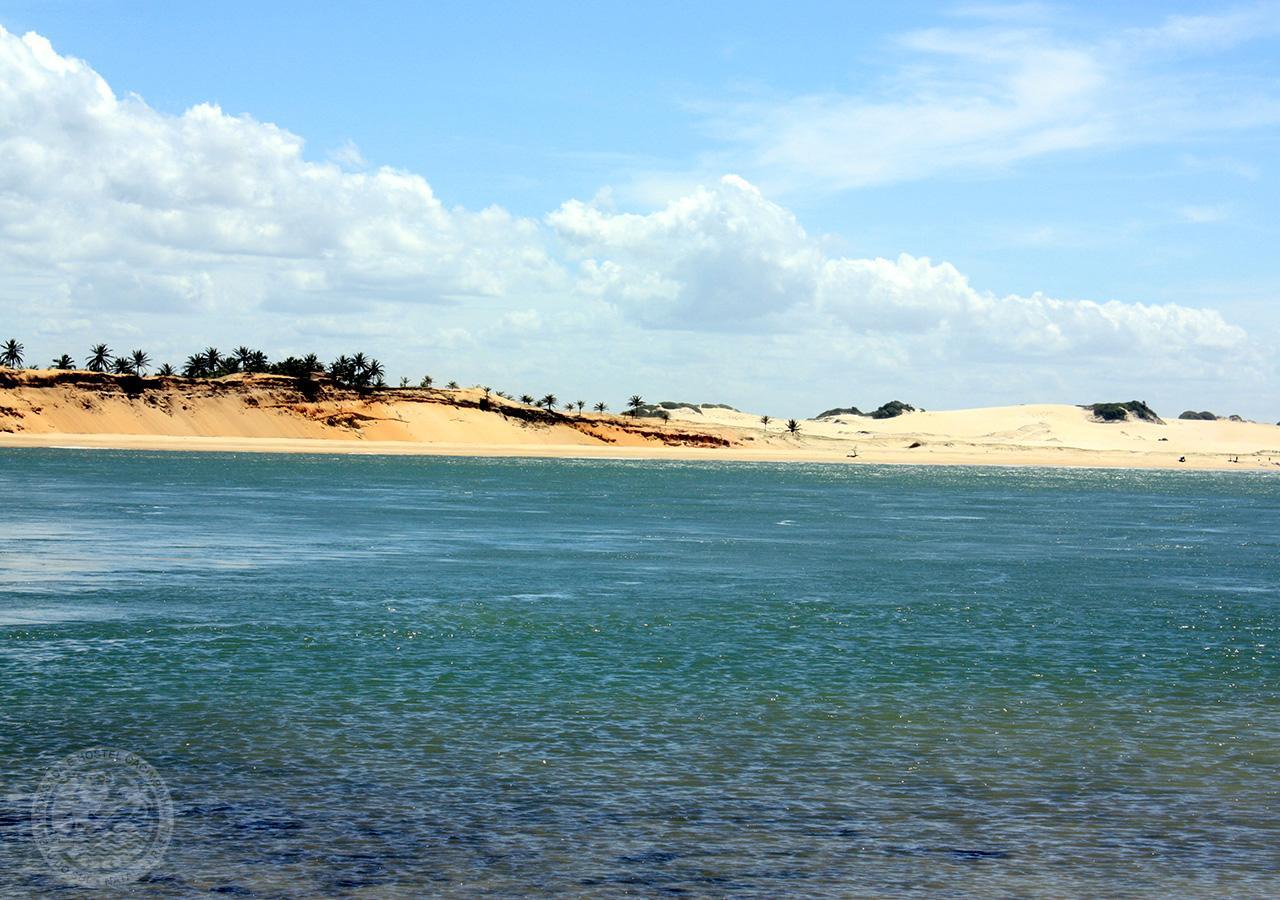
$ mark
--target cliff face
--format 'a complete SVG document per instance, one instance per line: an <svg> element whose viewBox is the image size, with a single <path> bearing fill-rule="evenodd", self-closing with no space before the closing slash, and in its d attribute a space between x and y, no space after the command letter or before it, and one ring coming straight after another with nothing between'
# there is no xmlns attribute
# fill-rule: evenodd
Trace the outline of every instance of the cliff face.
<svg viewBox="0 0 1280 900"><path fill-rule="evenodd" d="M382 389L363 395L336 387L325 378L302 380L273 375L236 375L218 379L122 376L80 371L0 370L0 432L42 434L109 434L257 438L292 438L502 444L647 444L705 446L728 446L730 440L715 431L625 421L611 416L549 412L484 394L482 390Z"/></svg>

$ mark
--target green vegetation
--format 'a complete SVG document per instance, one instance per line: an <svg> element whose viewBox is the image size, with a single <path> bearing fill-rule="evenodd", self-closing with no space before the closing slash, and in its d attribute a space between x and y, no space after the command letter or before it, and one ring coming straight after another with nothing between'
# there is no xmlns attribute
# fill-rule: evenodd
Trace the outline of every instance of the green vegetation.
<svg viewBox="0 0 1280 900"><path fill-rule="evenodd" d="M15 369L23 367L23 360L24 346L15 339L9 339L2 345L0 345L0 365Z"/></svg>
<svg viewBox="0 0 1280 900"><path fill-rule="evenodd" d="M869 414L872 419L886 419L896 417L908 412L915 412L916 408L906 403L897 400L893 400L884 404Z"/></svg>
<svg viewBox="0 0 1280 900"><path fill-rule="evenodd" d="M1156 424L1164 424L1163 420L1143 401L1134 400L1126 402L1119 402L1097 403L1081 407L1091 412L1097 421L1106 422L1112 422L1125 421L1131 417Z"/></svg>
<svg viewBox="0 0 1280 900"><path fill-rule="evenodd" d="M898 400L892 400L882 405L869 413L861 411L857 406L827 409L814 418L820 419L844 415L865 416L875 419L885 419L897 417L905 413L917 411L916 407Z"/></svg>
<svg viewBox="0 0 1280 900"><path fill-rule="evenodd" d="M818 414L815 418L820 419L844 415L853 415L860 416L867 415L855 406L830 409Z"/></svg>
<svg viewBox="0 0 1280 900"><path fill-rule="evenodd" d="M1189 410L1182 413L1177 417L1181 420L1195 420L1216 421L1219 417L1213 413L1208 411L1195 411Z"/></svg>
<svg viewBox="0 0 1280 900"><path fill-rule="evenodd" d="M798 435L800 431L800 425L798 421L794 419L788 419L786 427L788 432L793 435Z"/></svg>
<svg viewBox="0 0 1280 900"><path fill-rule="evenodd" d="M91 348L90 355L86 361L86 366L90 371L97 372L105 372L110 364L112 357L109 347L105 344L98 344Z"/></svg>
<svg viewBox="0 0 1280 900"><path fill-rule="evenodd" d="M71 370L75 368L75 360L67 354L63 354L51 362L52 368L62 370Z"/></svg>

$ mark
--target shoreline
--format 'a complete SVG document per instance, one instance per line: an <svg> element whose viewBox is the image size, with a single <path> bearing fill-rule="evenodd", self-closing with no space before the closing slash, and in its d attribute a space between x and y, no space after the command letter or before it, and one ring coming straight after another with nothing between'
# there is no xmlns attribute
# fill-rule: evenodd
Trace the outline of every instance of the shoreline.
<svg viewBox="0 0 1280 900"><path fill-rule="evenodd" d="M1019 468L1063 468L1074 469L1280 473L1280 463L1245 456L1239 464L1209 454L1179 463L1173 453L1143 453L1134 451L1069 448L918 447L898 449L878 448L850 457L843 448L804 447L770 448L556 444L501 444L312 438L250 438L244 437L42 432L38 433L0 433L0 449L45 449L110 451L175 452L482 458L500 458L771 463Z"/></svg>
<svg viewBox="0 0 1280 900"><path fill-rule="evenodd" d="M1089 407L1050 404L926 411L908 408L890 418L847 412L792 423L718 404L664 404L660 416L552 410L478 388L352 391L321 380L306 381L274 375L234 375L216 379L146 378L77 371L0 371L0 447L161 451L805 463L1280 472L1280 426L1227 420L1162 420L1147 408L1104 421Z"/></svg>

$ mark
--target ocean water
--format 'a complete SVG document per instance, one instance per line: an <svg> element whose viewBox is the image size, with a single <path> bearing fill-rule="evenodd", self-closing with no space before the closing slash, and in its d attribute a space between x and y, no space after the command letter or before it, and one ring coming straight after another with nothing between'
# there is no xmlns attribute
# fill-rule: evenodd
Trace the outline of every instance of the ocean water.
<svg viewBox="0 0 1280 900"><path fill-rule="evenodd" d="M31 804L44 772L65 755L100 744L141 754L166 781L173 802L173 837L161 862L130 895L397 896L508 894L751 896L1277 896L1280 881L1280 479L1234 474L146 453L0 450L0 895L80 894L54 877L31 838Z"/></svg>

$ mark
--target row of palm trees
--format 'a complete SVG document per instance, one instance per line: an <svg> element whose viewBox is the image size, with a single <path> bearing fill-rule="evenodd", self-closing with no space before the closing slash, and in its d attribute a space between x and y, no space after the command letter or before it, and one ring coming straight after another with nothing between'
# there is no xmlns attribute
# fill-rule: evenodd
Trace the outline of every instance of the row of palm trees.
<svg viewBox="0 0 1280 900"><path fill-rule="evenodd" d="M211 378L240 373L269 373L301 378L327 373L337 385L362 392L375 388L385 388L385 370L380 362L359 352L349 357L343 354L326 367L315 353L300 357L290 356L273 364L265 352L242 346L226 355L213 346L186 358L181 374L188 378ZM84 367L91 371L118 374L145 375L152 364L149 355L141 349L117 357L105 342L92 346ZM25 347L12 337L0 345L0 366L19 368L23 367ZM560 400L549 392L537 401L532 395L524 394L518 399L522 403L554 411ZM637 393L629 398L626 405L628 414L637 417L647 404ZM66 370L75 369L75 360L66 353L52 361L52 368ZM567 412L584 412L586 401L566 401L562 408ZM172 376L178 373L166 362L155 371L160 376ZM798 420L788 419L785 427L792 435L800 433ZM420 380L420 387L430 388L435 381L429 374ZM598 413L607 412L608 405L601 400L592 407ZM766 428L772 420L766 415L759 420ZM458 390L457 381L449 381L447 388ZM498 396L514 400L511 395L498 391ZM658 413L664 419L670 418L664 409ZM492 389L485 387L486 402ZM407 386L407 379L402 379L401 387Z"/></svg>
<svg viewBox="0 0 1280 900"><path fill-rule="evenodd" d="M359 390L385 386L385 369L379 361L362 353L341 356L327 367L314 353L298 358L291 356L273 363L264 351L241 346L226 355L214 346L187 357L180 374L186 378L213 378L240 373L266 373L302 377L326 372L340 385ZM149 354L140 349L117 356L105 342L93 345L83 364L87 370L102 373L144 375L153 367ZM14 338L0 344L0 365L20 369L24 364L24 346ZM63 354L51 362L51 368L66 370L77 368L75 360L69 354ZM167 362L156 369L156 375L173 376L179 373ZM428 375L423 382L428 385L431 380Z"/></svg>

